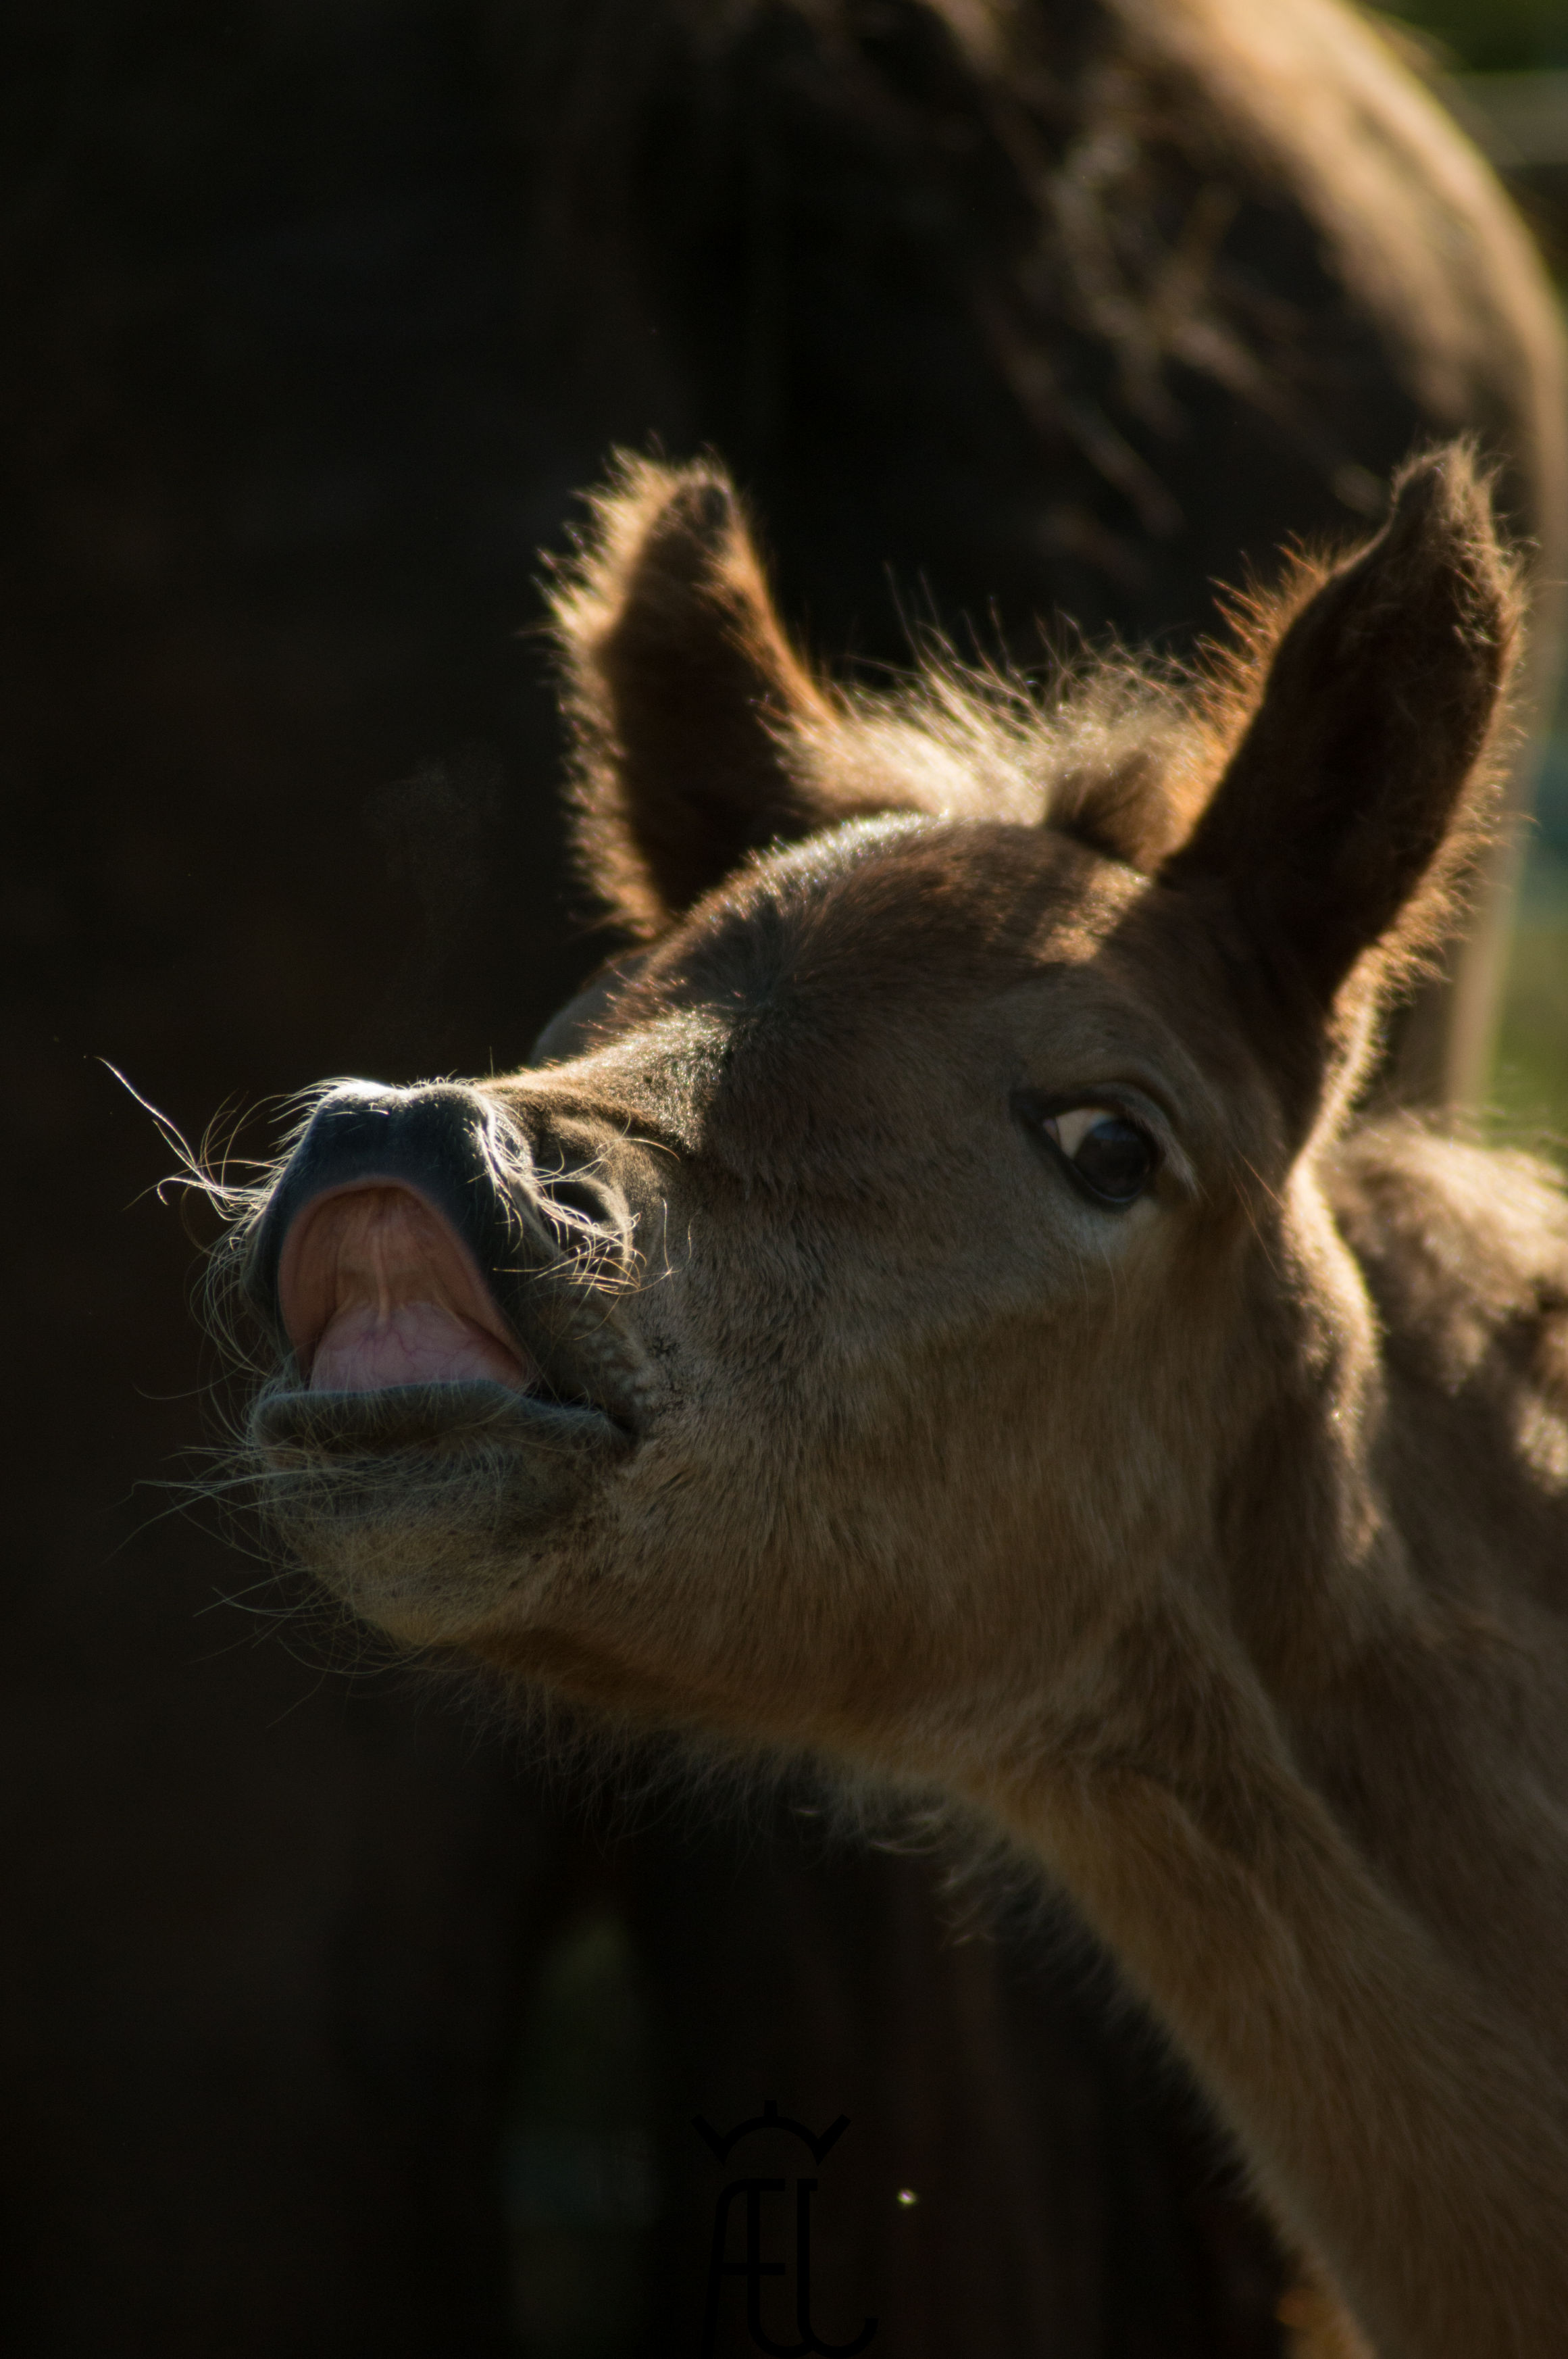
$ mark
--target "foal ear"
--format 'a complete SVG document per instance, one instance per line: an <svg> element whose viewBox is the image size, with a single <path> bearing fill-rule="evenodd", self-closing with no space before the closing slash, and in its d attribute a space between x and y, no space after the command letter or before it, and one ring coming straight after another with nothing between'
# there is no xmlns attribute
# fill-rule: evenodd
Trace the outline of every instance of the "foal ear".
<svg viewBox="0 0 1568 2359"><path fill-rule="evenodd" d="M1172 885L1219 886L1255 957L1292 994L1303 989L1325 1011L1361 955L1377 943L1393 963L1431 940L1448 879L1475 824L1485 779L1476 773L1510 665L1520 607L1514 569L1498 544L1487 488L1469 449L1458 444L1415 461L1396 479L1390 519L1373 540L1323 574L1276 637L1251 717L1195 832L1161 872Z"/></svg>
<svg viewBox="0 0 1568 2359"><path fill-rule="evenodd" d="M612 485L594 500L594 533L553 602L567 675L566 706L578 741L578 839L591 882L624 922L642 934L654 934L732 871L750 851L801 837L849 815L813 778L806 739L834 720L832 704L787 642L729 479L710 464L670 469L635 459L622 462Z"/></svg>

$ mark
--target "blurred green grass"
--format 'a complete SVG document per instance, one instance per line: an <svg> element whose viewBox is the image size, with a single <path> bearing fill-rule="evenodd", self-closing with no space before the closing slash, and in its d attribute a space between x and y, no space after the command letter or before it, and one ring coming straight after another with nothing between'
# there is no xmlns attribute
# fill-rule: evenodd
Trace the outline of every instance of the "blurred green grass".
<svg viewBox="0 0 1568 2359"><path fill-rule="evenodd" d="M1521 884L1509 960L1487 1108L1490 1134L1500 1140L1549 1148L1568 1160L1568 698L1564 694L1536 793L1536 818L1526 837ZM1568 0L1385 0L1385 16L1412 28L1430 42L1436 62L1461 76L1560 74L1568 67ZM1564 123L1561 158L1541 168L1503 172L1540 235L1548 259L1561 271L1568 255L1568 125ZM1466 85L1466 97L1486 117L1485 81Z"/></svg>
<svg viewBox="0 0 1568 2359"><path fill-rule="evenodd" d="M1488 1111L1493 1135L1523 1144L1551 1147L1561 1155L1568 1142L1568 730L1552 739L1537 793L1536 819L1527 840L1522 880L1510 948Z"/></svg>
<svg viewBox="0 0 1568 2359"><path fill-rule="evenodd" d="M1519 71L1568 66L1568 8L1563 0L1388 0L1371 12L1411 26L1427 37L1457 65L1470 71Z"/></svg>

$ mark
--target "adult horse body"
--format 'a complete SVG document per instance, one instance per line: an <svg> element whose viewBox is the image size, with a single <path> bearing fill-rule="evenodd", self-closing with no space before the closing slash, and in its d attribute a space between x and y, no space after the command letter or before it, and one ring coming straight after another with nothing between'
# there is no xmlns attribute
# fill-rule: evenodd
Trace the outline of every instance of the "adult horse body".
<svg viewBox="0 0 1568 2359"><path fill-rule="evenodd" d="M1527 709L1556 669L1559 582L1568 553L1568 392L1558 314L1536 256L1481 162L1386 40L1340 0L1292 0L1261 12L1238 0L942 0L816 8L757 0L721 12L604 0L587 24L542 12L515 40L519 85L539 94L525 128L546 243L534 262L536 316L586 409L613 376L671 449L715 448L767 518L783 603L838 660L905 661L911 620L1001 639L1017 660L1038 661L1045 630L1187 652L1214 621L1213 589L1268 566L1277 547L1376 514L1379 486L1422 436L1475 429L1504 467L1500 512L1539 556ZM1510 852L1501 848L1472 915L1459 1008L1431 991L1400 1044L1407 1093L1463 1099L1484 1088Z"/></svg>

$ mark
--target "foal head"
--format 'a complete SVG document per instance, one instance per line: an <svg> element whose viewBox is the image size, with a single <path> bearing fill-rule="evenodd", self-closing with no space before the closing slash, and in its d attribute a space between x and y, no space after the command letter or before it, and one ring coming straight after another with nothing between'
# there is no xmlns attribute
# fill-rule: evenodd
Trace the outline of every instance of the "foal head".
<svg viewBox="0 0 1568 2359"><path fill-rule="evenodd" d="M557 599L585 862L635 945L551 1025L529 1070L470 1084L331 1086L240 1238L246 1287L276 1351L250 1431L271 1515L287 1543L359 1613L408 1642L466 1650L618 1714L697 1724L983 1788L1000 1763L1063 1741L1137 1630L1222 1630L1236 1574L1228 1503L1246 1470L1290 1432L1304 1468L1298 1514L1353 1549L1358 1439L1377 1403L1376 1343L1363 1291L1318 1190L1317 1163L1354 1088L1386 990L1431 940L1469 832L1515 620L1515 594L1473 463L1454 450L1408 469L1378 538L1339 563L1307 568L1247 625L1244 655L1185 691L1109 668L1046 698L935 669L896 698L845 696L818 681L785 639L729 484L713 469L630 466L598 504L593 538Z"/></svg>

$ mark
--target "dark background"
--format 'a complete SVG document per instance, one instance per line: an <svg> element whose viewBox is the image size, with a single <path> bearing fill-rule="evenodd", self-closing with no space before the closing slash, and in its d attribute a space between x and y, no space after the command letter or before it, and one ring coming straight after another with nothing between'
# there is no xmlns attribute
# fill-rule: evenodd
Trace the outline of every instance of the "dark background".
<svg viewBox="0 0 1568 2359"><path fill-rule="evenodd" d="M1236 271L1285 285L1314 440L1266 426L1194 377L1152 492L1108 489L1076 430L1030 413L954 294L972 257L1024 234L992 147L935 134L963 117L951 62L914 5L852 10L857 43L826 65L783 8L724 66L695 71L656 8L483 6L475 0L125 0L122 6L15 0L0 84L0 659L8 1366L0 1922L0 2341L30 2354L589 2353L693 2349L714 2173L688 2116L729 2123L773 2094L818 2125L847 2110L838 2226L825 2231L824 2321L840 2335L880 2303L887 2354L1264 2353L1279 2269L1191 2100L1033 1899L992 1896L956 1938L935 1862L829 1840L799 1796L715 1810L660 1795L635 1809L539 1770L472 1696L371 1660L176 1486L202 1473L211 1361L190 1308L205 1215L157 1196L171 1152L105 1060L187 1135L265 1152L287 1093L330 1071L398 1079L514 1064L576 975L601 952L562 872L554 721L535 582L614 442L724 450L758 501L795 625L835 658L899 661L908 617L935 614L1038 656L1037 611L1184 646L1209 617L1208 588L1292 526L1346 525L1421 421L1283 205L1243 188L1230 247ZM1112 398L1093 338L1065 339L1062 366L1079 406ZM1077 54L1093 12L1061 9L1064 53ZM1166 156L1154 196L1193 168Z"/></svg>

